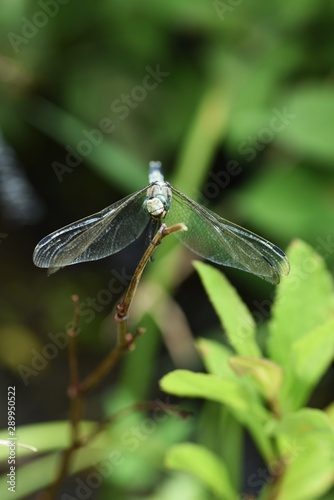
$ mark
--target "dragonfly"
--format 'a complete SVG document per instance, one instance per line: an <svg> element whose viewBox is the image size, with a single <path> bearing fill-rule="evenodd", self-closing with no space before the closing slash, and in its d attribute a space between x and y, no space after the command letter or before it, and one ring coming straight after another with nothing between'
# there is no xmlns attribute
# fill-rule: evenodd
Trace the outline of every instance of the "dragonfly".
<svg viewBox="0 0 334 500"><path fill-rule="evenodd" d="M101 211L70 224L44 237L37 245L33 254L33 262L38 267L48 269L48 275L66 266L83 262L98 260L116 253L140 237L146 228L152 237L164 221L169 225L184 223L189 230L174 232L175 236L187 247L196 254L214 263L239 269L253 274L273 284L279 284L281 276L289 274L289 262L284 252L277 246L252 232L226 220L193 200L164 180L161 163L153 160L149 165L149 185L111 205Z"/></svg>

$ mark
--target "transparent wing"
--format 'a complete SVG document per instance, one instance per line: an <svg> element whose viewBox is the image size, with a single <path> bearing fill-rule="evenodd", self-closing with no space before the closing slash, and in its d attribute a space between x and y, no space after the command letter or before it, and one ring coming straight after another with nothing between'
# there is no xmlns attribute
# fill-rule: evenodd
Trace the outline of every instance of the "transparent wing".
<svg viewBox="0 0 334 500"><path fill-rule="evenodd" d="M140 236L147 224L151 220L141 207L146 196L147 186L139 191L126 197L101 211L64 227L52 233L41 240L34 250L33 259L36 266L49 269L49 274L63 267L85 261L97 260L117 252L128 245Z"/></svg>
<svg viewBox="0 0 334 500"><path fill-rule="evenodd" d="M273 284L279 283L281 275L289 274L289 262L283 251L273 244L259 236L247 230L224 219L192 200L175 188L171 187L173 194L171 208L166 218L168 226L181 221L187 225L188 231L175 232L176 237L186 246L200 256L219 264L236 268L249 272L258 276Z"/></svg>

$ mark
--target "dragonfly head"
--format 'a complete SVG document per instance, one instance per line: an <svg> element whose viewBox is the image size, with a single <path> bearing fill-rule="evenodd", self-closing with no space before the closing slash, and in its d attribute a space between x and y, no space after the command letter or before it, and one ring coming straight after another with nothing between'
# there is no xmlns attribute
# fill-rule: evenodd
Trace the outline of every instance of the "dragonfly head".
<svg viewBox="0 0 334 500"><path fill-rule="evenodd" d="M165 218L169 210L170 204L164 195L158 194L153 197L149 198L145 200L143 205L144 209L153 219L158 220Z"/></svg>

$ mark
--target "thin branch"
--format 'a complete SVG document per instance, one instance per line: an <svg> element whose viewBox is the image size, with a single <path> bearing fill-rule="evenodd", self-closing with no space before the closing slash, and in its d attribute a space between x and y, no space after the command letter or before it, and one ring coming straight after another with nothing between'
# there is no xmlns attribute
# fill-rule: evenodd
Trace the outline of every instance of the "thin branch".
<svg viewBox="0 0 334 500"><path fill-rule="evenodd" d="M134 334L129 333L127 325L128 311L133 299L143 272L147 264L150 260L156 248L163 238L174 232L187 229L185 225L181 223L167 228L166 224L162 224L143 255L135 271L122 301L117 307L117 311L114 317L117 324L118 340L116 345L113 349L94 371L89 374L79 387L79 391L81 395L86 395L103 380L103 379L111 370L122 356L126 352L133 346L135 339L145 331L139 328Z"/></svg>
<svg viewBox="0 0 334 500"><path fill-rule="evenodd" d="M68 329L67 333L69 340L69 346L68 353L70 377L70 384L68 390L68 394L71 400L70 415L70 419L72 430L72 442L75 443L78 441L78 426L84 410L84 403L80 397L79 390L79 371L78 367L77 344L76 339L78 331L80 307L78 295L73 295L72 300L74 304L74 317L72 326Z"/></svg>
<svg viewBox="0 0 334 500"><path fill-rule="evenodd" d="M126 333L127 328L124 328L124 323L127 318L128 312L130 306L137 288L143 272L147 264L150 260L156 248L164 237L177 231L183 231L188 229L183 223L179 223L168 228L165 224L162 224L150 243L137 267L121 303L117 305L117 311L115 315L115 319L118 323L119 342L122 342L122 339Z"/></svg>
<svg viewBox="0 0 334 500"><path fill-rule="evenodd" d="M67 332L69 339L69 361L70 381L68 393L71 400L70 411L70 420L72 432L70 447L63 451L57 479L45 494L47 499L56 499L61 484L69 472L71 461L73 457L73 453L87 441L80 438L79 431L79 424L83 417L85 398L106 376L121 358L133 345L137 337L143 333L143 329L139 329L133 334L128 333L126 323L128 311L145 267L150 260L155 249L164 237L176 231L188 229L184 224L177 224L169 228L162 224L144 254L137 267L133 277L122 301L117 307L115 318L117 322L118 340L116 345L101 363L81 383L79 377L76 337L78 329L79 315L79 299L75 294L72 298L74 305L74 317L72 326ZM107 424L111 422L114 418L97 425L97 430L93 432L92 437L102 430ZM133 409L143 409L146 403L138 403ZM164 405L164 409L172 411L171 405ZM149 407L147 402L146 409Z"/></svg>
<svg viewBox="0 0 334 500"><path fill-rule="evenodd" d="M81 383L79 387L80 395L85 396L99 384L111 370L116 364L123 355L130 349L137 337L143 333L145 329L139 329L133 334L127 334L124 339L122 343L118 343L112 350L97 367L97 368L90 373Z"/></svg>
<svg viewBox="0 0 334 500"><path fill-rule="evenodd" d="M76 295L72 295L72 300L74 304L74 316L72 326L68 329L67 334L69 341L68 356L69 362L70 380L70 384L68 392L70 397L74 397L77 392L79 381L78 359L77 354L77 346L76 337L78 332L79 316L80 309L79 308L79 297Z"/></svg>
<svg viewBox="0 0 334 500"><path fill-rule="evenodd" d="M68 394L70 398L70 413L69 418L72 432L71 441L71 446L62 452L62 457L57 477L55 481L51 486L48 492L48 498L52 499L57 498L57 494L63 481L67 476L74 451L80 446L79 431L79 424L84 412L84 400L78 395L79 375L76 337L78 332L79 318L79 297L73 294L72 299L74 306L74 315L71 327L66 331L69 339L69 345L68 354L70 378L70 382L68 390Z"/></svg>

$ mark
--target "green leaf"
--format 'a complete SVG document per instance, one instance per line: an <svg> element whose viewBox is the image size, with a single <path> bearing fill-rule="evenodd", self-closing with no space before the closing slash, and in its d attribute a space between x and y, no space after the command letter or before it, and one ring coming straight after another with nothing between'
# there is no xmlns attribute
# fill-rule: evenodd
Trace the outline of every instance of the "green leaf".
<svg viewBox="0 0 334 500"><path fill-rule="evenodd" d="M18 443L35 447L38 453L43 453L58 449L62 449L70 445L70 426L68 421L59 421L57 422L52 422L33 424L19 427L19 434ZM34 455L29 449L19 448L19 454L21 457ZM0 447L0 460L5 460L8 456L8 451L4 448ZM91 428L93 428L93 423L86 422L82 424L82 429L87 431ZM0 439L8 439L8 430L1 430L0 435Z"/></svg>
<svg viewBox="0 0 334 500"><path fill-rule="evenodd" d="M278 424L275 431L278 438L279 447L281 452L281 460L277 464L269 464L273 471L278 467L283 467L283 472L276 484L277 499L282 500L286 498L293 500L313 500L320 497L334 484L334 456L333 452L334 446L334 432L329 419L323 411L310 409L303 409L282 419Z"/></svg>
<svg viewBox="0 0 334 500"><path fill-rule="evenodd" d="M172 446L166 456L165 464L167 468L185 471L193 474L198 478L216 495L220 498L227 500L235 500L237 493L232 487L225 464L215 455L206 448L202 446L190 443Z"/></svg>
<svg viewBox="0 0 334 500"><path fill-rule="evenodd" d="M207 370L214 375L217 375L225 380L234 380L238 381L238 377L231 368L229 361L231 358L229 351L226 347L212 340L203 339L199 339L196 343L202 359ZM238 410L230 408L236 421L244 423L252 436L264 458L264 459L269 460L273 455L273 451L267 435L263 430L263 419L254 418L252 413L239 412ZM242 381L248 389L248 392L252 390L249 383L249 380L242 380ZM256 402L255 405L262 404ZM254 401L258 399L255 397Z"/></svg>
<svg viewBox="0 0 334 500"><path fill-rule="evenodd" d="M284 417L277 423L275 430L276 434L286 435L289 437L293 436L298 439L305 439L309 433L317 432L322 433L327 433L331 440L334 440L334 429L331 428L330 420L327 414L320 410L308 408L304 408L295 412Z"/></svg>
<svg viewBox="0 0 334 500"><path fill-rule="evenodd" d="M200 437L200 443L218 455L225 464L233 487L238 490L241 488L244 452L244 428L240 422L229 408L216 402L210 401L206 401L201 407L200 416L198 424L198 434Z"/></svg>
<svg viewBox="0 0 334 500"><path fill-rule="evenodd" d="M329 455L329 450L322 451L322 443L318 443L314 441L304 448L304 453L300 455L287 466L281 478L277 483L276 488L278 492L274 499L281 500L312 500L319 499L333 484L333 473L334 465L333 461ZM270 494L264 498L274 498ZM275 465L279 467L279 463Z"/></svg>
<svg viewBox="0 0 334 500"><path fill-rule="evenodd" d="M184 396L197 398L199 397L215 401L226 404L230 409L238 412L238 416L243 422L247 422L252 418L256 418L263 422L268 420L268 413L261 405L257 394L253 387L246 381L238 378L234 380L229 380L223 379L215 375L211 375L199 373L195 373L185 370L176 370L164 376L160 381L160 386L165 391L180 396Z"/></svg>
<svg viewBox="0 0 334 500"><path fill-rule="evenodd" d="M294 368L294 372L297 376L296 385L298 385L298 391L295 391L295 396L300 406L304 403L329 366L334 357L334 318L316 328L292 344L292 355L295 361Z"/></svg>
<svg viewBox="0 0 334 500"><path fill-rule="evenodd" d="M291 343L305 335L313 329L328 320L333 307L333 286L331 276L327 270L323 258L308 245L300 240L296 240L292 243L287 252L291 266L290 274L280 285L277 289L277 295L272 311L272 318L269 324L270 337L268 344L272 357L284 366Z"/></svg>
<svg viewBox="0 0 334 500"><path fill-rule="evenodd" d="M229 378L233 377L233 373L229 364L229 360L232 354L230 350L222 344L221 344L216 341L202 338L196 340L196 347L200 355L206 369L210 373L218 376L224 378Z"/></svg>
<svg viewBox="0 0 334 500"><path fill-rule="evenodd" d="M193 475L175 472L174 474L169 474L161 481L161 476L155 485L150 487L155 491L151 496L151 500L157 499L162 500L172 500L175 498L181 498L184 500L212 500L212 492L206 488L200 480L195 478ZM149 500L149 495L146 500Z"/></svg>
<svg viewBox="0 0 334 500"><path fill-rule="evenodd" d="M13 498L22 499L26 498L33 493L45 487L55 480L57 472L57 468L59 465L60 457L58 454L52 453L52 454L21 465L16 471L16 491ZM2 500L9 500L13 497L13 493L7 490L8 486L6 482L9 478L4 474L0 479L1 496Z"/></svg>
<svg viewBox="0 0 334 500"><path fill-rule="evenodd" d="M0 478L1 500L19 499L20 498L25 499L32 493L46 487L56 479L59 469L60 457L59 453L50 453L52 454L24 463L17 468L16 478L17 486L16 496L7 490L8 485L6 482L9 478L5 475ZM123 459L121 452L117 449L113 450L108 447L85 446L74 453L72 465L70 467L70 474L79 473L86 469L93 467L94 472L97 464L103 461L108 464L110 470L117 465L117 463Z"/></svg>
<svg viewBox="0 0 334 500"><path fill-rule="evenodd" d="M22 426L17 429L18 442L27 445L34 446L38 449L37 454L26 448L17 447L16 452L18 458L27 457L32 460L21 464L16 471L17 490L15 498L25 498L35 491L45 487L55 480L58 471L60 458L59 451L70 445L70 428L69 421ZM77 450L74 454L70 473L74 473L93 466L103 460L111 460L111 442L108 438L108 430L101 433L86 446ZM7 490L8 485L5 481L9 478L5 475L0 478L0 487L2 500L13 498L13 494ZM97 424L90 422L81 422L80 427L82 436L87 434L95 428ZM0 459L7 461L8 457L8 448L0 445ZM8 431L1 431L0 438L4 439L8 438ZM40 455L46 452L52 452L45 456ZM115 452L121 453L115 447Z"/></svg>
<svg viewBox="0 0 334 500"><path fill-rule="evenodd" d="M239 357L230 357L229 364L238 375L242 376L249 374L256 383L262 395L269 401L273 401L277 396L282 384L283 376L282 368L269 360L262 358L254 358L237 356Z"/></svg>
<svg viewBox="0 0 334 500"><path fill-rule="evenodd" d="M180 396L195 397L200 397L227 404L230 407L240 411L249 411L249 406L247 400L247 394L245 389L242 384L237 381L224 380L214 375L196 373L185 370L176 370L161 378L160 385L164 391Z"/></svg>
<svg viewBox="0 0 334 500"><path fill-rule="evenodd" d="M299 373L297 369L294 349L291 347L314 329L325 323L332 316L333 300L333 288L330 274L326 269L323 259L309 246L301 241L297 240L290 247L287 252L291 266L291 273L278 287L276 299L273 307L272 316L269 326L268 348L271 359L283 367L285 376L282 390L281 403L282 407L288 410L300 406L295 395L299 390ZM301 365L306 365L305 357L302 357ZM328 333L324 330L323 334L326 339ZM300 349L296 348L300 359Z"/></svg>
<svg viewBox="0 0 334 500"><path fill-rule="evenodd" d="M261 353L254 339L255 333L255 322L250 312L237 293L235 289L221 272L209 265L201 262L195 261L194 266L199 274L204 287L225 331L230 343L239 354L260 357Z"/></svg>

